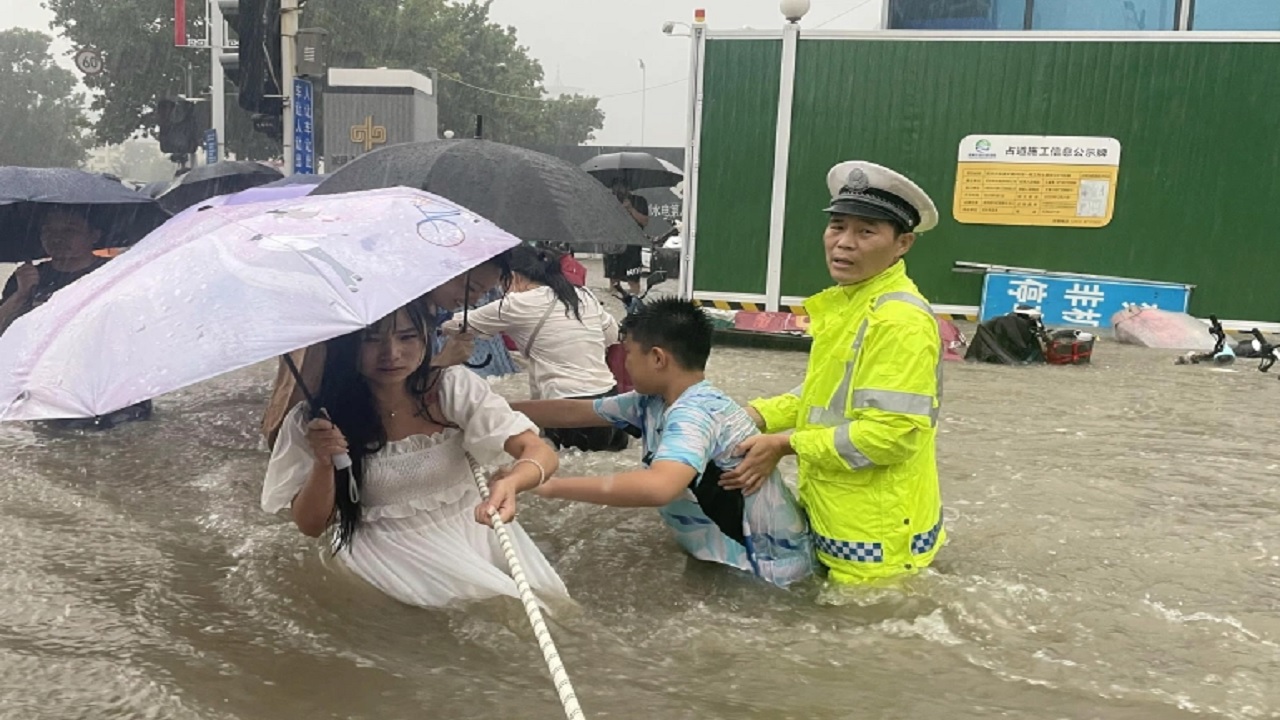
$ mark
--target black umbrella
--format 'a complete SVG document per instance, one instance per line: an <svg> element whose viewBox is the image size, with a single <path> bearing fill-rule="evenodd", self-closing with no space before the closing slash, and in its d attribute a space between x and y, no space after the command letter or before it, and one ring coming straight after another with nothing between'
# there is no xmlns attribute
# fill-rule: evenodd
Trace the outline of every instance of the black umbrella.
<svg viewBox="0 0 1280 720"><path fill-rule="evenodd" d="M172 181L155 181L143 185L136 190L150 198L156 198L171 186Z"/></svg>
<svg viewBox="0 0 1280 720"><path fill-rule="evenodd" d="M652 154L641 152L620 152L599 155L584 163L581 167L606 186L610 186L619 179L623 180L631 190L660 187L673 187L683 179L682 173L675 167L663 162Z"/></svg>
<svg viewBox="0 0 1280 720"><path fill-rule="evenodd" d="M0 167L0 262L25 262L47 256L40 242L39 228L43 214L53 207L63 207L85 213L93 226L102 230L99 247L123 247L134 243L167 220L169 216L155 201L144 194L127 188L119 182L92 173L66 168Z"/></svg>
<svg viewBox="0 0 1280 720"><path fill-rule="evenodd" d="M585 252L625 245L648 245L643 232L611 193L589 175L563 160L535 151L486 140L461 139L395 144L364 154L333 173L312 194L329 194L397 186L415 187L456 202L524 240L532 242L565 243Z"/></svg>
<svg viewBox="0 0 1280 720"><path fill-rule="evenodd" d="M246 161L223 161L208 165L199 166L183 175L158 197L160 204L168 211L175 214L192 205L215 196L233 193L281 179L283 175L277 170L261 163Z"/></svg>

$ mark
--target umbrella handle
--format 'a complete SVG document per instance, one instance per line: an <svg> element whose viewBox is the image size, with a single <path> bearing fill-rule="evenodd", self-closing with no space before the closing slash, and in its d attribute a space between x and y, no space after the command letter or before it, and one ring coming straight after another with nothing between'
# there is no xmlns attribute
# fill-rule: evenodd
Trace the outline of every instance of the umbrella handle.
<svg viewBox="0 0 1280 720"><path fill-rule="evenodd" d="M318 406L314 397L307 386L290 354L285 354L283 358L288 368L302 392L311 410L313 419L322 418L333 422L327 410ZM352 462L348 453L343 452L330 457L335 469L339 471L346 470L352 467Z"/></svg>

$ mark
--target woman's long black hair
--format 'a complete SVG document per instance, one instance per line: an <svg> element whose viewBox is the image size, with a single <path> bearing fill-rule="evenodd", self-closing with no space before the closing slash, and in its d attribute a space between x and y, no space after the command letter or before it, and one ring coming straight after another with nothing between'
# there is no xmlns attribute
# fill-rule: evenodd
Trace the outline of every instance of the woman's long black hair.
<svg viewBox="0 0 1280 720"><path fill-rule="evenodd" d="M565 306L565 315L581 321L581 300L578 290L563 273L561 265L563 254L553 250L539 248L527 245L521 245L510 250L508 257L510 273L523 275L531 281L551 288L557 299ZM510 280L504 283L509 290Z"/></svg>
<svg viewBox="0 0 1280 720"><path fill-rule="evenodd" d="M346 437L352 465L347 471L335 471L335 504L338 517L338 534L334 553L349 545L361 521L360 493L363 483L366 458L384 448L387 443L387 435L371 391L359 370L361 347L367 334L383 330L395 332L396 312L375 325L334 339L327 342L323 381L316 397L317 404L328 412L331 420ZM421 334L425 347L425 354L422 362L406 380L406 388L418 403L418 412L441 425L449 425L430 416L431 397L439 381L440 372L429 365L432 355L432 321L424 301L420 300L407 305L405 309L414 328ZM357 492L351 493L353 483Z"/></svg>

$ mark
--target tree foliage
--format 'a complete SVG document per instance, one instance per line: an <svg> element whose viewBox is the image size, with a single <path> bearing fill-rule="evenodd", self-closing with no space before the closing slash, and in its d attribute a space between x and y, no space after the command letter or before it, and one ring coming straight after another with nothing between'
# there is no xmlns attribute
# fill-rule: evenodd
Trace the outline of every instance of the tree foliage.
<svg viewBox="0 0 1280 720"><path fill-rule="evenodd" d="M578 144L594 138L594 132L602 127L604 118L595 98L577 96L545 97L543 68L529 54L529 48L519 44L515 27L504 27L489 19L491 0L460 2L441 0L305 0L304 25L323 27L331 31L329 49L331 65L341 67L394 67L411 69L426 75L439 72L439 131L452 130L460 136L472 135L476 116L483 116L485 138L522 145Z"/></svg>
<svg viewBox="0 0 1280 720"><path fill-rule="evenodd" d="M105 72L85 79L85 83L94 93L91 109L100 117L94 127L95 139L103 145L113 145L134 137L156 134L155 108L159 100L188 94L188 78L192 96L209 97L210 50L174 47L173 4L170 0L46 0L45 6L54 13L53 25L77 47L95 47L102 55ZM253 132L250 118L235 102L234 87L227 85L227 146L231 151L247 157L266 158L280 154L279 146L264 136ZM203 38L204 0L185 0L189 35ZM207 128L208 103L201 106Z"/></svg>
<svg viewBox="0 0 1280 720"><path fill-rule="evenodd" d="M90 158L85 165L87 169L114 174L118 177L141 183L173 180L176 167L160 149L158 142L148 140L131 140L119 145L96 148L90 152Z"/></svg>
<svg viewBox="0 0 1280 720"><path fill-rule="evenodd" d="M0 165L76 167L84 161L90 142L87 130L88 122L83 111L84 97L76 91L76 78L71 72L56 65L50 51L51 38L45 34L23 29L0 30Z"/></svg>
<svg viewBox="0 0 1280 720"><path fill-rule="evenodd" d="M439 71L439 131L452 130L460 136L470 136L477 114L484 117L485 138L524 145L576 144L589 140L604 122L595 97L544 98L543 69L518 42L515 29L489 20L490 2L479 0L305 0L300 25L328 30L328 64L332 67L386 67L411 69L427 75ZM96 92L92 108L101 116L94 133L101 143L115 143L155 129L154 110L158 99L186 93L188 71L196 94L208 93L209 51L173 47L172 4L169 0L45 0L55 17L54 25L78 47L95 46L103 55L106 72L85 81ZM236 105L234 88L228 85L228 148L240 156L262 159L280 154L278 145L253 130L247 114ZM203 0L186 0L191 35L202 36Z"/></svg>

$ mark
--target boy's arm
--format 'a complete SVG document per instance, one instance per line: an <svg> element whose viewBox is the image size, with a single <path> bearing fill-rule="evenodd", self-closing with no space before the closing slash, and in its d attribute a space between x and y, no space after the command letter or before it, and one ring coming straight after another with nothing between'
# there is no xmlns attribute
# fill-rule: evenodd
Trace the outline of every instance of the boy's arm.
<svg viewBox="0 0 1280 720"><path fill-rule="evenodd" d="M669 410L663 426L661 438L649 468L610 476L577 478L557 478L547 482L539 491L543 496L624 507L662 506L677 498L709 463L717 419L704 408L682 405Z"/></svg>
<svg viewBox="0 0 1280 720"><path fill-rule="evenodd" d="M525 415L539 427L556 429L567 428L610 427L612 423L597 413L592 400L562 400L536 400L510 403L512 409Z"/></svg>
<svg viewBox="0 0 1280 720"><path fill-rule="evenodd" d="M560 477L550 479L535 491L538 496L618 507L660 507L674 500L697 477L697 470L683 463L675 461L656 461L650 468L605 476L581 477Z"/></svg>

